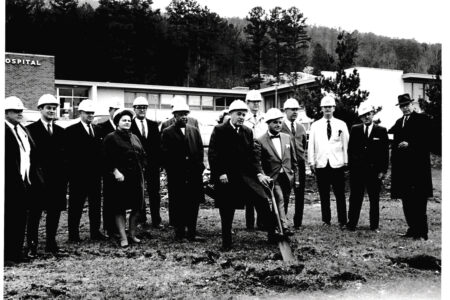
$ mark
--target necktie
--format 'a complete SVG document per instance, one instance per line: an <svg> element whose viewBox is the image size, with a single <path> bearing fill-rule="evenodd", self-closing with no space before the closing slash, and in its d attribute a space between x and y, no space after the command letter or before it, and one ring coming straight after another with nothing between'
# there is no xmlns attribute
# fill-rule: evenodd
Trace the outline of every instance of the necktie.
<svg viewBox="0 0 450 300"><path fill-rule="evenodd" d="M22 140L20 137L19 133L18 132L17 125L15 125L14 128L16 134L22 147L24 151L26 151Z"/></svg>
<svg viewBox="0 0 450 300"><path fill-rule="evenodd" d="M328 140L330 139L332 132L330 122L330 120L327 120L327 134Z"/></svg>
<svg viewBox="0 0 450 300"><path fill-rule="evenodd" d="M147 137L146 134L144 123L144 120L141 120L141 130L143 137L147 138L145 137Z"/></svg>
<svg viewBox="0 0 450 300"><path fill-rule="evenodd" d="M94 135L92 128L90 124L88 124L89 135L90 135L93 139Z"/></svg>
<svg viewBox="0 0 450 300"><path fill-rule="evenodd" d="M404 116L403 120L402 129L404 127L407 121L409 116Z"/></svg>
<svg viewBox="0 0 450 300"><path fill-rule="evenodd" d="M280 137L279 133L278 135L271 135L270 137L271 139L280 138Z"/></svg>
<svg viewBox="0 0 450 300"><path fill-rule="evenodd" d="M291 122L291 131L294 136L295 136L295 127L294 122Z"/></svg>
<svg viewBox="0 0 450 300"><path fill-rule="evenodd" d="M366 139L370 138L369 137L369 135L368 131L369 125L365 125L365 130L364 134Z"/></svg>
<svg viewBox="0 0 450 300"><path fill-rule="evenodd" d="M47 123L47 129L50 136L52 136L53 132L52 129L52 125L51 127L50 123Z"/></svg>

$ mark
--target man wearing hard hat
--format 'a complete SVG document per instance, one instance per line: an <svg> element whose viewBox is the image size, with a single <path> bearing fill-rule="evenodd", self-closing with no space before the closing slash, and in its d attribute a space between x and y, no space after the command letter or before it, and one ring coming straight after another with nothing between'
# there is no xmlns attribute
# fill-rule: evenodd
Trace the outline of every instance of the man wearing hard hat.
<svg viewBox="0 0 450 300"><path fill-rule="evenodd" d="M324 117L311 124L308 147L308 159L310 166L312 172L316 174L317 183L320 197L323 225L329 226L331 222L330 197L330 188L332 185L336 200L338 222L341 227L345 226L347 222L345 192L345 182L344 169L348 163L347 149L349 136L348 130L346 124L342 121L333 117L336 105L334 97L327 95L322 98L320 106Z"/></svg>
<svg viewBox="0 0 450 300"><path fill-rule="evenodd" d="M38 236L38 232L42 211L46 210L46 244L45 251L55 254L57 254L61 251L56 242L56 235L61 212L66 209L67 181L67 170L66 161L64 153L64 129L55 123L59 102L52 94L45 94L39 98L37 106L41 114L41 118L27 127L35 142L36 146L36 153L43 171L44 179L46 184L42 194L36 196L29 213L27 225L27 240L28 256L33 257L37 256Z"/></svg>
<svg viewBox="0 0 450 300"><path fill-rule="evenodd" d="M257 157L255 154L255 143L252 130L243 124L248 110L247 105L241 100L234 100L229 107L231 119L226 123L220 124L215 127L211 136L208 153L208 157L211 171L211 179L217 191L217 196L215 200L215 205L219 208L219 212L221 217L222 233L222 250L227 251L231 249L232 245L232 225L235 209L243 209L246 204L250 201L255 206L262 221L265 222L265 228L268 232L269 242L276 242L275 227L274 220L271 215L266 193L262 185L257 178L259 171Z"/></svg>
<svg viewBox="0 0 450 300"><path fill-rule="evenodd" d="M186 104L186 99L183 97L179 95L175 95L177 96L174 96L171 102L171 107L173 108L174 106L179 104L182 103ZM173 117L169 119L163 122L162 122L160 131L162 132L164 129L174 124L176 120L175 121L175 117ZM196 128L199 129L199 125L197 119L189 116L187 118L187 124Z"/></svg>
<svg viewBox="0 0 450 300"><path fill-rule="evenodd" d="M147 168L145 172L145 178L147 186L147 193L149 196L149 207L151 216L152 226L155 228L162 228L160 212L160 193L159 195L160 185L161 150L160 146L161 142L160 137L160 133L157 122L147 119L146 115L148 107L148 102L145 97L139 96L133 102L133 108L136 116L132 122L131 128L131 132L137 136L141 142L147 155ZM144 208L139 217L139 222L143 224L143 227L148 227L146 210L147 204Z"/></svg>
<svg viewBox="0 0 450 300"><path fill-rule="evenodd" d="M268 131L256 140L260 149L260 159L258 179L266 188L270 189L269 182L273 180L273 191L277 205L284 234L289 236L293 234L289 229L286 215L287 209L284 205L287 205L291 190L294 184L298 185L298 181L297 166L294 141L289 135L281 132L284 115L278 108L272 108L267 111L264 118L268 126Z"/></svg>
<svg viewBox="0 0 450 300"><path fill-rule="evenodd" d="M294 98L290 98L285 101L284 106L285 117L282 124L281 132L285 133L290 135L294 142L298 169L299 178L298 176L299 185L294 188L295 198L294 228L298 229L302 226L304 206L304 199L306 175L305 174L305 166L307 143L307 137L305 128L301 123L297 122L298 112L300 108L298 101ZM287 215L287 211L289 198L287 198L284 205Z"/></svg>
<svg viewBox="0 0 450 300"><path fill-rule="evenodd" d="M33 201L31 198L36 191L40 191L43 187L44 182L42 171L39 166L35 153L35 144L28 130L20 124L23 118L22 112L25 108L21 100L14 96L6 97L4 104L5 110L5 178L4 243L4 257L5 265L11 265L26 261L23 255L23 247L25 232L27 213L27 209Z"/></svg>
<svg viewBox="0 0 450 300"><path fill-rule="evenodd" d="M348 220L347 229L351 231L355 230L357 226L364 197L364 193L366 189L369 197L370 207L370 229L377 232L379 225L379 197L382 181L387 171L389 162L389 142L386 128L377 125L373 123L374 108L366 102L362 102L358 109L358 114L363 123L355 125L351 129L348 149L348 153L350 176L350 191Z"/></svg>
<svg viewBox="0 0 450 300"><path fill-rule="evenodd" d="M107 174L103 173L102 177L103 199L103 227L109 237L114 237L114 235L118 234L116 225L115 224L115 216L108 205L113 202L107 200L115 196L110 193L114 190L110 186L115 183L112 177ZM121 104L117 101L112 101L109 105L109 119L97 125L98 130L100 139L103 141L106 136L110 133L116 131L116 126L113 120L114 114L117 110L121 108Z"/></svg>
<svg viewBox="0 0 450 300"><path fill-rule="evenodd" d="M244 125L250 128L252 131L255 139L267 132L267 125L264 119L264 114L260 109L263 98L260 92L256 90L250 90L246 95L246 103L248 107L248 112L245 118ZM249 230L254 229L255 223L255 207L249 202L247 207L246 205L246 226ZM262 228L262 223L258 217L256 222L258 228Z"/></svg>
<svg viewBox="0 0 450 300"><path fill-rule="evenodd" d="M81 242L79 230L84 203L88 198L89 210L90 236L91 240L103 240L107 238L100 232L101 218L101 185L102 163L101 148L102 150L100 135L96 127L91 124L94 118L95 108L92 100L87 99L82 101L79 105L78 110L80 113L80 121L66 128L65 133L65 147L69 164L69 199L68 216L69 242Z"/></svg>
<svg viewBox="0 0 450 300"><path fill-rule="evenodd" d="M163 165L167 173L169 198L169 212L172 216L172 221L175 231L175 240L181 242L185 237L190 241L202 241L197 236L196 228L199 206L200 202L204 202L203 181L202 175L205 168L203 161L203 143L200 133L198 129L188 124L189 106L185 103L175 103L172 110L176 122L162 132L162 143Z"/></svg>

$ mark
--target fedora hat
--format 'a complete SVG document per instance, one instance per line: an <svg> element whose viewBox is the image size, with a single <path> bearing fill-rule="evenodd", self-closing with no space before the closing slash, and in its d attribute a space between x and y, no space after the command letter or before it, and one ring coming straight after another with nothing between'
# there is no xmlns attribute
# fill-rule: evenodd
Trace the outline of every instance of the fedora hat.
<svg viewBox="0 0 450 300"><path fill-rule="evenodd" d="M399 95L398 98L398 104L395 105L401 105L409 103L414 101L415 100L411 99L409 94L407 93L405 94Z"/></svg>

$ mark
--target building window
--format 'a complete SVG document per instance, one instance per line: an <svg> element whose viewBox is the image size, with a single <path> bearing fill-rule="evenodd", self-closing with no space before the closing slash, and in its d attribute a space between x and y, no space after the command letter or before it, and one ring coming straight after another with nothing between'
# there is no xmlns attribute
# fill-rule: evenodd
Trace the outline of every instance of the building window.
<svg viewBox="0 0 450 300"><path fill-rule="evenodd" d="M159 108L166 109L170 109L172 104L172 100L174 96L173 94L161 94L161 107Z"/></svg>
<svg viewBox="0 0 450 300"><path fill-rule="evenodd" d="M202 96L202 110L214 110L214 98L211 96Z"/></svg>
<svg viewBox="0 0 450 300"><path fill-rule="evenodd" d="M215 107L214 107L216 111L220 111L229 107L229 105L236 99L229 97L214 97L214 101Z"/></svg>
<svg viewBox="0 0 450 300"><path fill-rule="evenodd" d="M78 107L81 101L89 98L89 87L61 87L57 89L57 96L60 103L60 110L59 114L61 119L74 119L79 117Z"/></svg>
<svg viewBox="0 0 450 300"><path fill-rule="evenodd" d="M201 96L197 95L189 95L189 102L188 102L190 109L198 110L201 109Z"/></svg>

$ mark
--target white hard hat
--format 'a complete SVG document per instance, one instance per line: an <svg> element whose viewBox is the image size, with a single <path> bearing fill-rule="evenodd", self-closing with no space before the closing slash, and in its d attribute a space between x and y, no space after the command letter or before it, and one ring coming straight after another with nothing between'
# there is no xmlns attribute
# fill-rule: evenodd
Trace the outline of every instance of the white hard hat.
<svg viewBox="0 0 450 300"><path fill-rule="evenodd" d="M23 103L18 97L14 96L10 96L5 99L5 111L8 110L22 110L26 109L23 104Z"/></svg>
<svg viewBox="0 0 450 300"><path fill-rule="evenodd" d="M240 100L234 100L230 105L228 109L230 113L233 111L238 110L242 110L247 111L248 109L248 108L244 101Z"/></svg>
<svg viewBox="0 0 450 300"><path fill-rule="evenodd" d="M336 103L334 97L330 96L331 95L327 95L325 96L321 99L320 107L324 106L336 106Z"/></svg>
<svg viewBox="0 0 450 300"><path fill-rule="evenodd" d="M145 97L141 96L139 97L137 97L133 102L133 108L134 106L143 105L147 106L149 105L147 99Z"/></svg>
<svg viewBox="0 0 450 300"><path fill-rule="evenodd" d="M122 101L114 101L108 104L110 105L107 107L111 108L120 109L122 107L121 102Z"/></svg>
<svg viewBox="0 0 450 300"><path fill-rule="evenodd" d="M89 99L85 99L87 100L83 100L79 105L78 109L79 111L90 112L95 112L95 109L93 101Z"/></svg>
<svg viewBox="0 0 450 300"><path fill-rule="evenodd" d="M189 106L185 103L181 102L176 102L175 104L174 102L172 109L172 113L177 112L190 112Z"/></svg>
<svg viewBox="0 0 450 300"><path fill-rule="evenodd" d="M172 99L171 104L172 108L175 104L180 103L186 103L186 98L179 95L175 95Z"/></svg>
<svg viewBox="0 0 450 300"><path fill-rule="evenodd" d="M39 98L37 106L38 108L42 105L46 104L59 105L59 103L57 99L51 94L44 94Z"/></svg>
<svg viewBox="0 0 450 300"><path fill-rule="evenodd" d="M374 110L373 106L368 103L366 101L361 103L358 109L358 116L361 116L368 113L373 111Z"/></svg>
<svg viewBox="0 0 450 300"><path fill-rule="evenodd" d="M267 123L268 123L273 120L277 119L282 118L284 117L283 113L278 109L276 108L272 108L268 110L265 115L264 118L266 122Z"/></svg>
<svg viewBox="0 0 450 300"><path fill-rule="evenodd" d="M246 95L245 101L263 101L262 96L260 92L256 90L250 90Z"/></svg>
<svg viewBox="0 0 450 300"><path fill-rule="evenodd" d="M298 110L300 107L298 101L294 98L291 98L287 99L284 103L283 109L289 109L287 108L293 109L297 108Z"/></svg>

